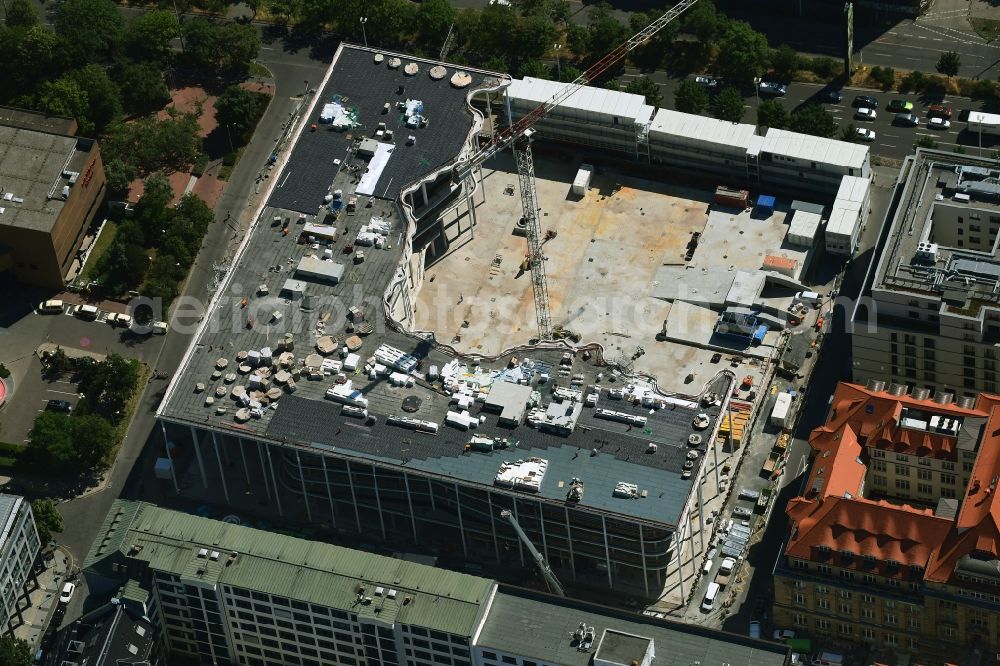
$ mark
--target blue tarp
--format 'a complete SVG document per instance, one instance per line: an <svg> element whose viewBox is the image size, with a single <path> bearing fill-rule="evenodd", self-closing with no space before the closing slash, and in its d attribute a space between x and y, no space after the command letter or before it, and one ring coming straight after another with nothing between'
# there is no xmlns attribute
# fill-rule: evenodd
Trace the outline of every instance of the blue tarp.
<svg viewBox="0 0 1000 666"><path fill-rule="evenodd" d="M775 207L776 199L774 196L764 195L760 195L757 200L756 204L758 208L768 210L773 212Z"/></svg>

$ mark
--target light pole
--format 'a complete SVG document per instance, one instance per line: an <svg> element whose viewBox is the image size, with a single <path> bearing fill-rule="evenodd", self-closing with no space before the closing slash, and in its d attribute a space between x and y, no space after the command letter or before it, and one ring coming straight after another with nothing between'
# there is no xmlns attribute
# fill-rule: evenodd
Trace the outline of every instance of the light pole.
<svg viewBox="0 0 1000 666"><path fill-rule="evenodd" d="M561 81L561 66L560 62L559 51L561 48L561 44L556 43L554 46L556 56L557 64L557 80Z"/></svg>
<svg viewBox="0 0 1000 666"><path fill-rule="evenodd" d="M361 17L360 22L363 34L364 44L367 49L368 46L366 34L365 25L367 21L367 17Z"/></svg>

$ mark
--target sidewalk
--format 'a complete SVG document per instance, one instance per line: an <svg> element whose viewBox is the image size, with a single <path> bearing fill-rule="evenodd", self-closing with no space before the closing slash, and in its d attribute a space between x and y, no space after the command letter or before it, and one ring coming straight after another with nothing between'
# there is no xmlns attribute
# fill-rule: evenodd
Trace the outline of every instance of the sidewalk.
<svg viewBox="0 0 1000 666"><path fill-rule="evenodd" d="M32 583L28 582L30 592L18 600L18 606L21 610L22 623L14 628L13 633L16 638L26 640L33 649L37 648L59 604L58 600L70 563L69 555L60 547L51 552L51 559L47 560L45 551L40 555L41 563L45 568L37 574L37 585L32 589ZM12 621L17 621L16 613Z"/></svg>

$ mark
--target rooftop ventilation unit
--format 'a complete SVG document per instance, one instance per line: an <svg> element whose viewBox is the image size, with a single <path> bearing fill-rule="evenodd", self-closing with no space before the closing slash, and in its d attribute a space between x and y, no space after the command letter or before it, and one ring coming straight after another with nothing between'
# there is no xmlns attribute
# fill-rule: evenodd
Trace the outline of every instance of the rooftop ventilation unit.
<svg viewBox="0 0 1000 666"><path fill-rule="evenodd" d="M966 409L970 409L974 408L976 402L976 398L971 396L963 396L958 402L959 407Z"/></svg>
<svg viewBox="0 0 1000 666"><path fill-rule="evenodd" d="M208 552L206 548L200 548L197 553L197 557L202 558L206 558L208 554Z"/></svg>
<svg viewBox="0 0 1000 666"><path fill-rule="evenodd" d="M902 396L907 394L907 388L904 384L894 383L890 385L889 393L893 396Z"/></svg>
<svg viewBox="0 0 1000 666"><path fill-rule="evenodd" d="M943 405L947 405L952 403L954 399L954 394L949 392L939 392L934 397L934 402Z"/></svg>
<svg viewBox="0 0 1000 666"><path fill-rule="evenodd" d="M914 258L915 260L923 262L936 263L938 256L938 244L925 241L922 241L918 243Z"/></svg>
<svg viewBox="0 0 1000 666"><path fill-rule="evenodd" d="M212 551L210 554L210 559L213 561L218 561L221 554L217 551Z"/></svg>
<svg viewBox="0 0 1000 666"><path fill-rule="evenodd" d="M912 392L912 396L914 400L926 400L930 394L930 390L926 388L917 388Z"/></svg>
<svg viewBox="0 0 1000 666"><path fill-rule="evenodd" d="M882 392L885 387L885 382L880 380L870 379L867 384L868 389L873 392Z"/></svg>

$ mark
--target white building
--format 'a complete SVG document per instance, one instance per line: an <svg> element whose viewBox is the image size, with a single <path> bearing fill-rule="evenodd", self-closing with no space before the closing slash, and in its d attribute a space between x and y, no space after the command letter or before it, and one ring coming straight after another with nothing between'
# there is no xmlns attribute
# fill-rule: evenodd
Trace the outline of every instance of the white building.
<svg viewBox="0 0 1000 666"><path fill-rule="evenodd" d="M748 177L747 161L748 151L754 139L756 129L754 125L728 122L712 118L665 109L659 109L653 118L649 133L649 155L652 162L685 169L695 169L728 177L737 176L742 181Z"/></svg>
<svg viewBox="0 0 1000 666"><path fill-rule="evenodd" d="M840 255L851 256L857 246L861 229L867 220L870 207L870 189L871 181L869 177L843 176L827 224L825 235L825 244L827 252Z"/></svg>
<svg viewBox="0 0 1000 666"><path fill-rule="evenodd" d="M758 145L751 146L750 152L757 154L760 186L765 189L767 185L786 186L793 181L798 188L831 195L837 192L844 176L871 178L870 152L868 146L831 139L812 136L779 129L770 128Z"/></svg>
<svg viewBox="0 0 1000 666"><path fill-rule="evenodd" d="M593 87L585 86L575 92L534 126L540 138L590 146L636 156L647 132L654 109L645 102L645 96ZM529 77L513 80L507 91L512 115L515 121L527 114L540 104L547 101L568 84Z"/></svg>
<svg viewBox="0 0 1000 666"><path fill-rule="evenodd" d="M40 550L40 542L30 504L23 497L0 494L0 550L0 611L4 627L9 627L14 616L18 614L17 603L31 574L35 560Z"/></svg>

